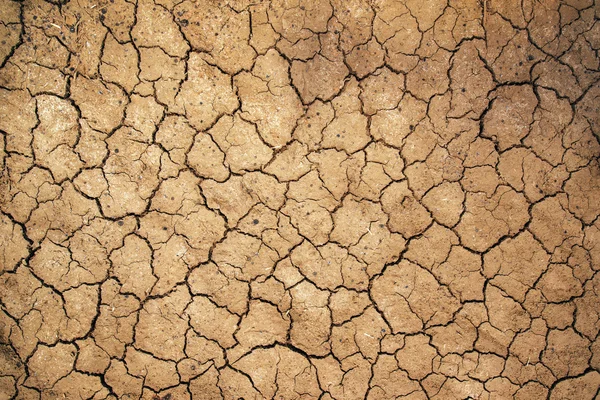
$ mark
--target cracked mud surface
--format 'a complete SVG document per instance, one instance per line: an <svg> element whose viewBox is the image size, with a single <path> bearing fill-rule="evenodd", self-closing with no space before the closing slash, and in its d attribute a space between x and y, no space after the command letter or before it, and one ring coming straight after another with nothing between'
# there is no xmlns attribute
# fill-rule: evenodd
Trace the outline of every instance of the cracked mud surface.
<svg viewBox="0 0 600 400"><path fill-rule="evenodd" d="M469 399L599 399L600 391L600 3L589 0L542 1L372 0L177 1L169 0L0 0L0 399Z"/></svg>

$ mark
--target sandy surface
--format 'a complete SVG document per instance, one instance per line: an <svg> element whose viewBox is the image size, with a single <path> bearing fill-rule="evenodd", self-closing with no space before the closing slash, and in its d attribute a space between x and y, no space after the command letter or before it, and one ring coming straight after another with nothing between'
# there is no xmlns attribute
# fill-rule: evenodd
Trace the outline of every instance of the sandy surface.
<svg viewBox="0 0 600 400"><path fill-rule="evenodd" d="M295 0L270 2L193 0L0 0L0 399L397 399L598 399L600 391L600 57L600 4L591 0L540 1L476 0Z"/></svg>

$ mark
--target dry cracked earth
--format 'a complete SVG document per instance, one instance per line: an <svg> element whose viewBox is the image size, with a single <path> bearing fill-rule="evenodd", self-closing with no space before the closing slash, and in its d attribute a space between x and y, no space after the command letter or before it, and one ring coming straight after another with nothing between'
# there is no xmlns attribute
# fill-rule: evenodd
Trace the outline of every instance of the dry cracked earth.
<svg viewBox="0 0 600 400"><path fill-rule="evenodd" d="M405 0L301 0L293 1L132 0L0 1L0 399L8 399L482 399L598 399L600 391L600 3L589 0Z"/></svg>

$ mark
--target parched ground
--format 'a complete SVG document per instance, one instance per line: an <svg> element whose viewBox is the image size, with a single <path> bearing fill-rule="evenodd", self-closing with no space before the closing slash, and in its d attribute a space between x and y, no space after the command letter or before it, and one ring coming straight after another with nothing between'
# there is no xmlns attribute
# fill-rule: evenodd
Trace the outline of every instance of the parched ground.
<svg viewBox="0 0 600 400"><path fill-rule="evenodd" d="M590 400L600 398L600 3L589 0L369 0L223 1L209 0L0 0L0 399L408 399L547 399Z"/></svg>

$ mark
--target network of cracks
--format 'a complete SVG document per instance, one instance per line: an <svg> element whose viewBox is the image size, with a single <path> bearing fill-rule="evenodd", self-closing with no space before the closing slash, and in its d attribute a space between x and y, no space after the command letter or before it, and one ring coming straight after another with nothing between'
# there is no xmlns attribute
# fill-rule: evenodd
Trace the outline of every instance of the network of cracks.
<svg viewBox="0 0 600 400"><path fill-rule="evenodd" d="M589 0L270 0L64 0L0 0L0 399L373 399L598 399L600 394L600 3Z"/></svg>

